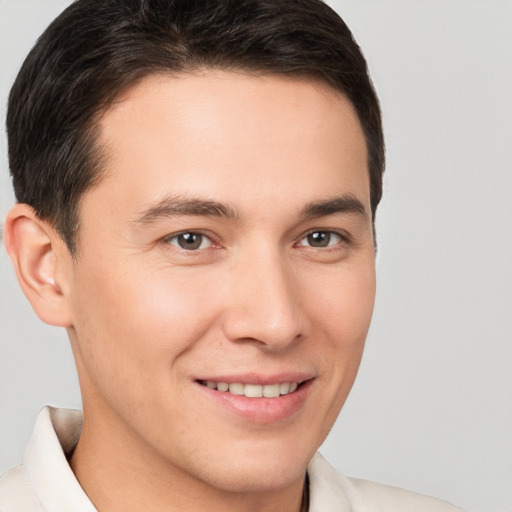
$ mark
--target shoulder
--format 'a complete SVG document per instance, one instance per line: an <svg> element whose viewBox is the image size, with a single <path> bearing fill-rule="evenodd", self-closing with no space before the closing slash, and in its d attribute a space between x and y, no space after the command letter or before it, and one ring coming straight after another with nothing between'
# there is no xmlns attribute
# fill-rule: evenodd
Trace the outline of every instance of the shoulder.
<svg viewBox="0 0 512 512"><path fill-rule="evenodd" d="M341 505L351 512L409 512L413 510L417 512L462 512L460 509L444 501L395 487L359 479L345 477L327 463L320 454L316 454L308 467L308 474L310 481L310 512L329 512L344 510Z"/></svg>
<svg viewBox="0 0 512 512"><path fill-rule="evenodd" d="M34 492L25 468L20 466L11 470L0 477L0 511L5 512L39 512L44 510L41 505Z"/></svg>
<svg viewBox="0 0 512 512"><path fill-rule="evenodd" d="M461 510L448 502L399 488L359 479L347 478L348 486L353 492L355 499L365 504L365 511L387 512L408 511L414 510L416 512L460 512Z"/></svg>

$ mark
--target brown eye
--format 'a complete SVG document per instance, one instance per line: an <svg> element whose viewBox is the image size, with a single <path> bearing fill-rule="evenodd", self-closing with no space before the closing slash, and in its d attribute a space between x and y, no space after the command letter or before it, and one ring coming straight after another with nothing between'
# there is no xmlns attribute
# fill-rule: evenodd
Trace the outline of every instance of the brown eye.
<svg viewBox="0 0 512 512"><path fill-rule="evenodd" d="M301 245L316 248L323 248L328 247L334 245L342 240L342 237L338 234L331 231L314 231L306 235L301 241Z"/></svg>
<svg viewBox="0 0 512 512"><path fill-rule="evenodd" d="M206 236L200 233L192 232L184 232L172 236L167 239L168 243L176 246L184 250L189 250L191 251L205 249L211 246L211 240Z"/></svg>

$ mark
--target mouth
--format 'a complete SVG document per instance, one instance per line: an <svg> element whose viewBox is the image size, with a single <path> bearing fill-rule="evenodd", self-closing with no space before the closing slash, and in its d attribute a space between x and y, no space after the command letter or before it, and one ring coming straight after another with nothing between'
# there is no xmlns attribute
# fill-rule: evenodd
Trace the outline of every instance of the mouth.
<svg viewBox="0 0 512 512"><path fill-rule="evenodd" d="M276 398L293 393L306 381L300 382L287 382L267 384L263 385L259 384L235 382L237 383L216 382L207 380L198 380L199 384L220 392L240 396L244 396L248 398Z"/></svg>
<svg viewBox="0 0 512 512"><path fill-rule="evenodd" d="M231 382L226 382L227 378L219 378L219 381L207 379L196 379L197 389L203 391L200 395L202 400L206 400L205 405L211 400L217 405L221 406L220 410L228 411L230 418L232 414L242 419L245 426L248 421L254 424L268 424L291 420L305 405L315 378L309 376L296 380L298 376L284 376L280 378L246 377L232 378Z"/></svg>

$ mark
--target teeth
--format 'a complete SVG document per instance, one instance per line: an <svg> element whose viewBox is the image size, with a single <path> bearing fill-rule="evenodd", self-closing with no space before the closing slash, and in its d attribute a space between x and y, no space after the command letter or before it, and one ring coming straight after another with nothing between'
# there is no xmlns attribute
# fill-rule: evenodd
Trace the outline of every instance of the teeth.
<svg viewBox="0 0 512 512"><path fill-rule="evenodd" d="M247 384L244 387L244 393L246 397L253 398L262 397L263 395L263 386L261 385Z"/></svg>
<svg viewBox="0 0 512 512"><path fill-rule="evenodd" d="M263 386L263 390L262 390L264 398L265 397L272 398L280 396L280 385L278 384L273 384L271 385L267 385Z"/></svg>
<svg viewBox="0 0 512 512"><path fill-rule="evenodd" d="M284 383L280 384L280 394L288 394L290 391L290 383Z"/></svg>
<svg viewBox="0 0 512 512"><path fill-rule="evenodd" d="M230 383L229 386L229 392L236 395L244 395L244 385L240 383Z"/></svg>
<svg viewBox="0 0 512 512"><path fill-rule="evenodd" d="M223 392L229 391L231 394L242 396L244 395L249 398L259 398L263 397L270 398L274 398L294 392L298 386L298 382L289 382L264 385L236 383L226 383L210 381L203 381L201 382L209 388Z"/></svg>

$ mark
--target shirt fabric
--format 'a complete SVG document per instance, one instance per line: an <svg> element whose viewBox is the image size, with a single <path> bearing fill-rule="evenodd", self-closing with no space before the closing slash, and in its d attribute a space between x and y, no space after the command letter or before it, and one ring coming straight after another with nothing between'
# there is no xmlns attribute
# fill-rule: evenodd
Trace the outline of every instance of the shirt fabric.
<svg viewBox="0 0 512 512"><path fill-rule="evenodd" d="M23 464L11 470L0 478L0 512L97 512L78 482L67 461L67 455L71 454L78 441L82 426L82 413L77 410L60 409L45 407L39 414L33 435L24 455ZM344 477L324 460L318 452L308 466L310 506L308 512L455 512L461 510L445 502L397 488L362 480Z"/></svg>

